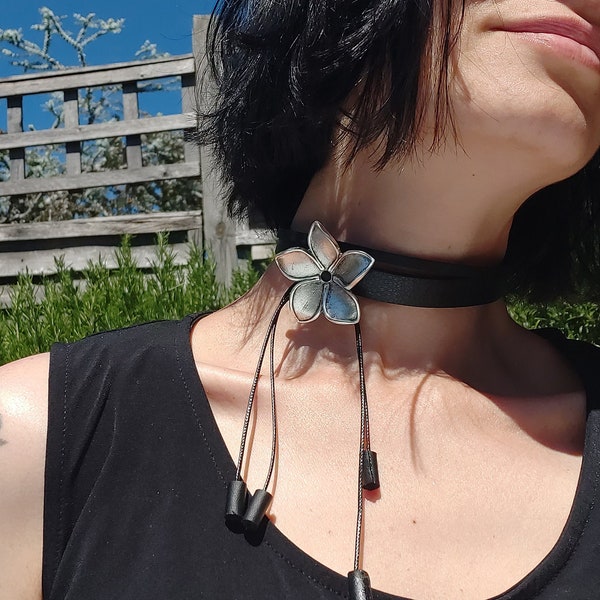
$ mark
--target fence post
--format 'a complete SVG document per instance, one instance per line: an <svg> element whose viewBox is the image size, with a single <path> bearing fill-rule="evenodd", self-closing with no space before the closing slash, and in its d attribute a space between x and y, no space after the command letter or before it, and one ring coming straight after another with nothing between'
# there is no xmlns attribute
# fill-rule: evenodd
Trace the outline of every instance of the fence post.
<svg viewBox="0 0 600 600"><path fill-rule="evenodd" d="M64 127L68 129L73 129L79 127L79 117L78 88L64 90L63 100L64 104ZM68 175L77 175L81 174L81 143L76 141L66 143L66 169Z"/></svg>
<svg viewBox="0 0 600 600"><path fill-rule="evenodd" d="M23 132L23 98L20 94L19 96L9 96L7 99L7 127L8 133L19 133ZM25 148L16 148L9 151L10 169L10 181L21 180L25 178Z"/></svg>
<svg viewBox="0 0 600 600"><path fill-rule="evenodd" d="M237 265L236 232L235 223L229 218L223 201L224 197L224 187L219 174L212 148L204 146L200 148L202 174L204 239L207 248L211 253L216 263L218 281L230 284L233 270ZM195 15L193 31L193 51L196 63L196 69L198 86L197 101L200 114L210 109L211 99L214 95L215 90L207 73L206 48L206 39L209 20L207 16Z"/></svg>
<svg viewBox="0 0 600 600"><path fill-rule="evenodd" d="M133 121L139 119L138 90L137 80L136 81L124 82L122 87L123 95L123 115L125 121ZM140 168L143 166L141 144L141 135L126 135L126 152L127 168Z"/></svg>

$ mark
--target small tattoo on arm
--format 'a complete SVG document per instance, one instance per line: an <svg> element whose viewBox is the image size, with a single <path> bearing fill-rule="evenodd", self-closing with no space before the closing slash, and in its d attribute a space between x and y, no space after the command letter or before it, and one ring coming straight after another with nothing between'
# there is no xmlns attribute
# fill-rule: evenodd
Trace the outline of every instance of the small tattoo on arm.
<svg viewBox="0 0 600 600"><path fill-rule="evenodd" d="M6 444L7 443L4 439L0 438L0 447ZM0 431L2 428L2 417L0 414Z"/></svg>

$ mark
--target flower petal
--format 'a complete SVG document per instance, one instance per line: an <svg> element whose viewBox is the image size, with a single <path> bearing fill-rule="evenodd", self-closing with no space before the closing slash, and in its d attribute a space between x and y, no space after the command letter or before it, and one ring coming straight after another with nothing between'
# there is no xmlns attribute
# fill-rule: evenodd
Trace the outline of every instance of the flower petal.
<svg viewBox="0 0 600 600"><path fill-rule="evenodd" d="M289 279L293 281L301 281L309 278L318 277L323 269L312 256L306 250L299 248L292 248L278 254L275 258L276 263L284 275Z"/></svg>
<svg viewBox="0 0 600 600"><path fill-rule="evenodd" d="M290 305L293 312L299 322L304 323L313 321L320 315L321 311L323 288L323 283L319 280L311 280L298 283L292 290L290 297Z"/></svg>
<svg viewBox="0 0 600 600"><path fill-rule="evenodd" d="M375 261L370 255L365 252L357 250L350 250L345 252L331 270L333 276L339 280L340 284L347 289L351 289L355 285L363 278L373 265Z"/></svg>
<svg viewBox="0 0 600 600"><path fill-rule="evenodd" d="M314 221L308 235L308 242L310 250L325 270L328 270L338 258L340 254L340 250L338 245L334 238L325 230L320 222Z"/></svg>
<svg viewBox="0 0 600 600"><path fill-rule="evenodd" d="M323 311L327 319L334 323L341 324L354 324L358 322L360 318L360 310L358 302L354 295L335 282L327 283L323 295Z"/></svg>

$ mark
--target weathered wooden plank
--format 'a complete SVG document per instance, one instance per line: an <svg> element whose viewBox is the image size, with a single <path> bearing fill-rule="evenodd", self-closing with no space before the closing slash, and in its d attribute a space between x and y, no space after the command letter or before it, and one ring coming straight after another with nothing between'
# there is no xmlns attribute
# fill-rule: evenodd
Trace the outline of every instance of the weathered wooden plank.
<svg viewBox="0 0 600 600"><path fill-rule="evenodd" d="M191 128L195 126L195 117L191 114L178 114L174 115L151 117L133 120L115 121L90 125L76 125L70 128L60 128L0 135L0 150L76 142L87 140L133 135Z"/></svg>
<svg viewBox="0 0 600 600"><path fill-rule="evenodd" d="M124 121L135 121L139 120L138 90L137 81L125 82L123 85L123 107ZM141 136L138 134L128 134L126 137L126 162L128 168L142 168L142 163Z"/></svg>
<svg viewBox="0 0 600 600"><path fill-rule="evenodd" d="M188 230L187 234L188 238L188 241L200 248L203 248L203 231L200 225L197 229Z"/></svg>
<svg viewBox="0 0 600 600"><path fill-rule="evenodd" d="M0 285L0 309L7 308L11 307L11 290L13 286L7 285ZM34 295L37 303L41 302L44 297L44 289L42 285L34 285Z"/></svg>
<svg viewBox="0 0 600 600"><path fill-rule="evenodd" d="M251 260L255 261L260 260L267 260L272 259L275 253L275 244L271 244L267 245L256 245L251 247Z"/></svg>
<svg viewBox="0 0 600 600"><path fill-rule="evenodd" d="M182 76L181 81L181 90L182 112L190 116L190 125L194 127L197 125L197 118L195 112L197 109L196 86L196 78L195 73ZM200 162L200 153L198 145L191 139L187 137L184 140L184 152L185 162Z"/></svg>
<svg viewBox="0 0 600 600"><path fill-rule="evenodd" d="M271 245L276 243L277 239L275 233L268 229L243 229L239 226L236 231L235 239L237 245L244 245L248 246L257 245Z"/></svg>
<svg viewBox="0 0 600 600"><path fill-rule="evenodd" d="M59 176L44 178L30 178L17 182L9 181L0 183L0 197L25 194L98 187L155 181L191 177L197 177L201 174L199 164L179 163L174 164L150 166L135 169L127 169L89 173L85 173L75 176Z"/></svg>
<svg viewBox="0 0 600 600"><path fill-rule="evenodd" d="M216 263L216 274L219 281L228 285L231 281L232 274L238 263L236 244L236 227L234 222L228 218L223 200L224 194L223 185L219 176L214 155L210 147L205 146L200 149L202 169L204 226L204 236L205 244L209 249ZM194 55L199 63L205 55L205 48L208 23L208 18L204 16L194 16L193 43ZM209 78L205 78L197 96L201 111L211 105L211 97L215 94L214 87Z"/></svg>
<svg viewBox="0 0 600 600"><path fill-rule="evenodd" d="M21 95L11 97L7 99L7 128L9 134L18 135L22 135L23 127L23 99ZM23 148L18 148L10 151L9 155L10 167L10 175L12 180L23 180L25 177L25 154Z"/></svg>
<svg viewBox="0 0 600 600"><path fill-rule="evenodd" d="M41 251L3 253L0 262L0 277L13 277L20 273L27 271L30 275L48 275L56 272L55 257L63 257L66 266L76 271L83 271L91 261L96 262L101 259L108 268L113 269L117 267L116 253L119 248L103 246L86 246L80 247ZM157 261L156 252L154 246L135 246L131 249L132 257L139 268L151 268ZM173 251L175 264L184 264L188 261L190 244L186 243L169 245Z"/></svg>
<svg viewBox="0 0 600 600"><path fill-rule="evenodd" d="M16 95L26 95L80 88L122 83L127 81L142 80L182 75L194 72L194 60L192 54L188 54L168 58L144 61L137 61L49 72L9 77L0 80L0 97L8 97Z"/></svg>
<svg viewBox="0 0 600 600"><path fill-rule="evenodd" d="M89 237L152 233L163 231L175 231L196 230L202 228L202 211L180 211L167 213L154 213L109 217L98 217L86 219L77 219L66 221L0 225L0 243L17 241L57 239L78 237ZM0 263L3 257L0 253Z"/></svg>
<svg viewBox="0 0 600 600"><path fill-rule="evenodd" d="M237 225L236 234L236 245L241 246L250 247L250 256L251 260L266 260L270 259L274 256L277 239L276 235L272 230L264 228L258 229L250 229L247 221Z"/></svg>
<svg viewBox="0 0 600 600"><path fill-rule="evenodd" d="M64 103L64 128L68 130L71 129L77 129L79 126L79 117L78 90L74 89L64 91L63 105ZM68 175L79 175L81 172L81 146L80 141L71 141L66 144L66 171Z"/></svg>
<svg viewBox="0 0 600 600"><path fill-rule="evenodd" d="M138 60L87 66L83 67L69 67L59 70L40 71L14 75L4 79L7 81L27 81L35 79L52 79L58 76L71 75L79 75L118 69L133 66L163 64L178 63L192 57L191 53L185 54Z"/></svg>

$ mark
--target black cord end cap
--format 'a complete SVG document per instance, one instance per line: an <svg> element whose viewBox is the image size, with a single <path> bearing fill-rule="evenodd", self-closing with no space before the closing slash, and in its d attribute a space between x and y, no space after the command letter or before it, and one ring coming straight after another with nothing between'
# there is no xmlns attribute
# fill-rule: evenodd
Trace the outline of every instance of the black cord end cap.
<svg viewBox="0 0 600 600"><path fill-rule="evenodd" d="M259 528L264 517L272 501L272 495L264 489L258 489L249 501L242 522L245 529L250 532L254 532Z"/></svg>
<svg viewBox="0 0 600 600"><path fill-rule="evenodd" d="M361 569L357 569L348 573L349 595L350 600L373 600L373 595L369 576L367 572Z"/></svg>
<svg viewBox="0 0 600 600"><path fill-rule="evenodd" d="M380 485L376 452L369 450L362 450L361 453L362 483L363 488L370 491L378 489Z"/></svg>
<svg viewBox="0 0 600 600"><path fill-rule="evenodd" d="M244 481L236 480L228 484L226 505L225 514L225 521L230 526L237 526L241 525L243 516L245 514L248 502L248 494L247 487Z"/></svg>

